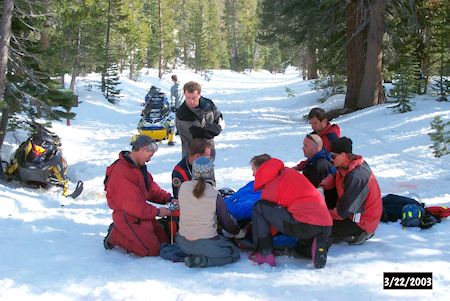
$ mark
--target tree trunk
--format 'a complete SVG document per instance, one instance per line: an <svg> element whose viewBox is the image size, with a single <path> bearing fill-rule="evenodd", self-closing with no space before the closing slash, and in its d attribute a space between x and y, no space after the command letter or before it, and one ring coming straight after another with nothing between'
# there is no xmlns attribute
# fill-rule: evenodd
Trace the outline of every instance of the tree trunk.
<svg viewBox="0 0 450 301"><path fill-rule="evenodd" d="M130 64L129 79L132 80L133 80L134 76L135 69L134 60L134 54L132 50L130 54L130 58L129 60Z"/></svg>
<svg viewBox="0 0 450 301"><path fill-rule="evenodd" d="M307 79L309 80L313 79L317 79L318 75L317 70L317 62L316 49L313 47L308 47L306 51L306 57L307 75Z"/></svg>
<svg viewBox="0 0 450 301"><path fill-rule="evenodd" d="M163 74L162 70L163 66L163 40L162 19L162 15L161 0L159 0L158 3L158 8L159 28L159 42L160 46L159 53L159 60L158 75L159 79L161 79Z"/></svg>
<svg viewBox="0 0 450 301"><path fill-rule="evenodd" d="M357 108L360 109L379 104L379 89L381 80L382 62L382 41L384 33L384 22L385 4L384 0L372 0L371 5L370 20L367 37L367 48L364 70L362 81L359 91L359 95L357 103Z"/></svg>
<svg viewBox="0 0 450 301"><path fill-rule="evenodd" d="M5 103L4 99L6 83L6 75L10 42L11 32L11 26L14 7L14 0L3 0L3 8L1 21L0 28L0 104ZM0 123L0 151L3 144L9 117L9 110L6 104L6 108L2 110L2 115Z"/></svg>
<svg viewBox="0 0 450 301"><path fill-rule="evenodd" d="M71 78L70 87L69 87L71 91L74 91L76 80L77 75L78 77L79 69L79 57L81 42L81 31L80 27L78 27L77 34L76 47L73 61L72 68L72 74Z"/></svg>
<svg viewBox="0 0 450 301"><path fill-rule="evenodd" d="M361 28L364 21L364 16L360 13L365 10L363 8L364 4L359 0L353 0L347 4L346 13L346 54L347 76L347 92L345 100L345 108L352 109L356 109L358 101L362 78L363 76L366 49L365 44L367 33L367 28Z"/></svg>
<svg viewBox="0 0 450 301"><path fill-rule="evenodd" d="M106 87L106 76L109 60L109 45L110 37L111 17L111 1L113 0L109 0L108 3L108 9L107 28L105 46L105 56L104 69L102 73L101 84L101 89L103 93L107 90ZM108 93L106 93L106 97L108 97Z"/></svg>
<svg viewBox="0 0 450 301"><path fill-rule="evenodd" d="M7 127L9 119L10 111L8 106L7 108L3 109L0 121L0 151L4 142L5 134L6 136Z"/></svg>

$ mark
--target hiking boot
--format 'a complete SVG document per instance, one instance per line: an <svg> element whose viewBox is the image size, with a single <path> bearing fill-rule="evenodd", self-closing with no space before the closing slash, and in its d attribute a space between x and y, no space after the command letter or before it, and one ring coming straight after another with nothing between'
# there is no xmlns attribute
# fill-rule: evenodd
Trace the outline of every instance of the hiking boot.
<svg viewBox="0 0 450 301"><path fill-rule="evenodd" d="M169 140L168 145L171 146L175 145L175 142L174 141L170 141Z"/></svg>
<svg viewBox="0 0 450 301"><path fill-rule="evenodd" d="M326 263L327 259L327 243L323 237L321 236L315 236L313 240L311 247L312 261L314 268L319 269L324 267Z"/></svg>
<svg viewBox="0 0 450 301"><path fill-rule="evenodd" d="M355 238L351 241L347 243L350 245L360 245L364 243L364 242L372 237L373 237L374 233L371 233L363 232L359 235L354 237Z"/></svg>
<svg viewBox="0 0 450 301"><path fill-rule="evenodd" d="M345 242L350 243L355 240L355 237L351 235L347 236L334 236L330 237L330 242L331 244L335 244L341 242L341 241Z"/></svg>
<svg viewBox="0 0 450 301"><path fill-rule="evenodd" d="M259 252L255 252L257 251L253 252L249 255L249 259L259 264L263 264L266 263L271 266L275 266L276 264L275 255L274 257L273 253L269 253L268 255L264 256Z"/></svg>
<svg viewBox="0 0 450 301"><path fill-rule="evenodd" d="M111 223L108 229L108 232L103 241L104 248L108 250L109 249L113 249L114 247L114 245L109 242L112 232L112 231L115 227L114 223Z"/></svg>
<svg viewBox="0 0 450 301"><path fill-rule="evenodd" d="M198 255L189 255L184 258L185 265L191 268L194 267L206 267L208 263L207 257L206 256Z"/></svg>

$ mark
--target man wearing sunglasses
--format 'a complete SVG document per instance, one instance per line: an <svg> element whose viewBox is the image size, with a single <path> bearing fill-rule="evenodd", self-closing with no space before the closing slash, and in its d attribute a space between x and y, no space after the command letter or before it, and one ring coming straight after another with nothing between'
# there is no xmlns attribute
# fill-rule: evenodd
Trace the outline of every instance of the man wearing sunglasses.
<svg viewBox="0 0 450 301"><path fill-rule="evenodd" d="M334 242L345 241L351 244L362 244L373 236L379 223L382 212L382 204L380 188L374 175L366 161L360 156L352 153L352 140L346 137L342 137L332 142L332 153L333 163L337 170L334 183L331 183L328 178L320 184L326 189L331 189L332 184L335 184L338 197L336 207L329 212L333 218L332 239Z"/></svg>
<svg viewBox="0 0 450 301"><path fill-rule="evenodd" d="M317 188L322 180L331 173L335 175L336 169L333 164L331 159L331 155L323 146L323 142L319 135L315 134L309 134L305 136L303 142L303 146L302 148L304 155L307 159L300 162L300 163L293 167L296 170L301 171L310 182Z"/></svg>

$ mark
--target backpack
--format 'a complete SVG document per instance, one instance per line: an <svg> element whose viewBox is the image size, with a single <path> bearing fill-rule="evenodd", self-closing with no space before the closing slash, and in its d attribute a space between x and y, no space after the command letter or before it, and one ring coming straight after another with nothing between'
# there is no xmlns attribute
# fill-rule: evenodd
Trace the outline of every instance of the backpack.
<svg viewBox="0 0 450 301"><path fill-rule="evenodd" d="M411 198L393 194L388 194L382 198L383 212L381 218L381 222L396 222L397 220L402 218L402 210L405 205L411 204L424 207L424 205L415 200Z"/></svg>

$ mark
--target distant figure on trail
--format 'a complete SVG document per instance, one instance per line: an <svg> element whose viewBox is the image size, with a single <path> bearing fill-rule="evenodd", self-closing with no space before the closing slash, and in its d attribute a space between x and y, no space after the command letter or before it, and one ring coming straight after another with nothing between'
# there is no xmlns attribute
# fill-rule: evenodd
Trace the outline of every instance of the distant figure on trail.
<svg viewBox="0 0 450 301"><path fill-rule="evenodd" d="M181 104L181 95L179 89L179 85L177 75L172 75L171 77L173 84L170 91L171 93L171 104L174 110L177 111Z"/></svg>
<svg viewBox="0 0 450 301"><path fill-rule="evenodd" d="M184 253L189 254L185 258L185 264L189 267L201 267L220 266L238 261L240 257L238 248L229 240L217 233L217 223L219 223L223 229L232 234L237 234L240 230L238 226L228 213L227 208L221 195L214 187L212 180L213 173L213 164L211 160L205 157L199 157L193 162L192 169L192 180L183 182L180 188L179 193L180 218L179 229L176 239L177 244Z"/></svg>
<svg viewBox="0 0 450 301"><path fill-rule="evenodd" d="M183 91L184 91L185 100L176 113L176 127L182 142L182 158L188 154L189 147L194 138L204 138L209 140L214 146L214 137L220 134L222 130L222 128L219 122L223 118L221 112L216 107L212 100L206 98L201 95L201 86L196 82L190 81L184 85ZM215 157L215 149L214 148L211 157L213 161Z"/></svg>
<svg viewBox="0 0 450 301"><path fill-rule="evenodd" d="M323 142L323 147L330 151L331 151L331 142L339 138L341 134L339 126L336 124L330 124L326 112L321 108L312 108L308 115L308 119L314 134L316 134L320 136Z"/></svg>
<svg viewBox="0 0 450 301"><path fill-rule="evenodd" d="M307 250L301 254L312 258L314 268L324 268L327 258L327 243L331 232L332 220L324 200L319 191L307 180L305 176L290 168L285 167L283 162L266 154L253 157L250 161L255 179L254 190L262 189L261 200L256 202L253 207L252 226L254 252L250 254L249 259L260 264L266 263L272 266L276 265L275 258L272 252L272 238L270 230L270 224L278 230L287 235L299 238L298 243Z"/></svg>
<svg viewBox="0 0 450 301"><path fill-rule="evenodd" d="M163 228L155 218L168 216L172 213L165 207L158 208L147 202L166 204L170 202L176 202L169 193L160 188L153 180L152 176L147 170L146 164L158 149L157 144L149 136L141 135L132 143L132 151L123 151L119 153L119 158L107 168L104 182L108 206L113 210L113 223L109 226L108 233L104 240L104 246L107 250L117 246L139 256L155 256L159 255L161 242L170 242Z"/></svg>
<svg viewBox="0 0 450 301"><path fill-rule="evenodd" d="M346 137L342 137L332 142L332 154L333 162L337 170L335 178L331 175L324 179L320 185L327 189L332 189L335 185L338 197L336 207L330 211L333 221L332 238L333 242L345 241L351 244L362 244L373 236L378 225L382 214L382 202L380 189L377 181L367 162L360 156L352 153L352 140Z"/></svg>

